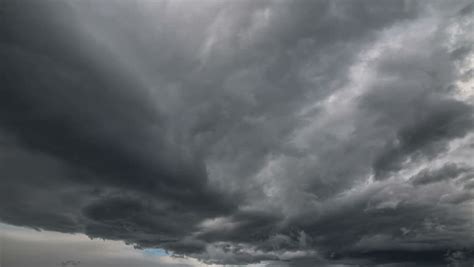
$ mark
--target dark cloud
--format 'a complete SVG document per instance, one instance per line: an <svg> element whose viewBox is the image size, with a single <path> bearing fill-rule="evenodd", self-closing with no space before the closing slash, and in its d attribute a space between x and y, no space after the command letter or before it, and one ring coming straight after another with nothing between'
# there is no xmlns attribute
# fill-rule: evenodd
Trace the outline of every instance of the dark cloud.
<svg viewBox="0 0 474 267"><path fill-rule="evenodd" d="M373 265L402 266L431 266L469 263L472 258L472 173L473 140L472 47L472 6L466 1L445 2L385 1L241 1L235 2L155 1L81 2L33 1L5 1L1 4L0 43L1 64L0 111L0 220L11 224L69 233L84 233L91 237L125 241L141 249L152 247L164 248L177 256L190 256L208 263L245 264L264 261L291 266Z"/></svg>
<svg viewBox="0 0 474 267"><path fill-rule="evenodd" d="M421 171L417 174L410 178L410 179L414 185L422 185L442 181L456 178L463 173L470 171L470 168L464 168L460 167L453 163L447 163L440 168L436 170L426 170Z"/></svg>
<svg viewBox="0 0 474 267"><path fill-rule="evenodd" d="M438 154L440 149L444 149L445 141L454 138L463 136L472 129L473 124L472 111L472 107L460 101L443 99L434 99L434 103L428 98L429 103L424 103L425 99L421 101L417 102L417 106L413 108L413 113L410 122L397 131L397 136L395 142L389 143L387 147L377 159L374 164L374 170L377 176L392 169L398 169L401 162L405 160L407 156L418 156L417 153L430 157L431 153ZM385 101L394 102L387 99Z"/></svg>

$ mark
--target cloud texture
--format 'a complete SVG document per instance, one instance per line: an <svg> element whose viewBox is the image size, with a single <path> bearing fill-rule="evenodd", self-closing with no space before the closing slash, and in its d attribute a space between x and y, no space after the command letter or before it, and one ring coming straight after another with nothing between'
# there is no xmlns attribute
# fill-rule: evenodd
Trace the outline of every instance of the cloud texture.
<svg viewBox="0 0 474 267"><path fill-rule="evenodd" d="M2 82L0 92L0 220L8 224L123 241L141 248L158 247L208 263L235 264L274 262L291 266L311 266L327 264L395 264L423 266L471 263L474 252L474 161L474 70L474 6L467 1L271 1L5 1L1 3L0 44Z"/></svg>

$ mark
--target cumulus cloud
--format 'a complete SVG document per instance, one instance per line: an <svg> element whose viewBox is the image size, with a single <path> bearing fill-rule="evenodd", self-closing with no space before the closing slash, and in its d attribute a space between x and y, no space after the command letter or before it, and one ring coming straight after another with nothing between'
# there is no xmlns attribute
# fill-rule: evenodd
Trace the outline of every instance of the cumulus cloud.
<svg viewBox="0 0 474 267"><path fill-rule="evenodd" d="M0 92L0 220L5 223L67 233L83 233L91 237L124 241L139 248L162 248L177 256L192 257L205 263L240 264L267 262L297 266L364 264L399 264L425 266L470 263L474 246L472 234L474 187L474 157L473 5L463 0L447 3L440 1L320 1L125 1L107 2L85 1L6 1L1 8L0 43L2 81Z"/></svg>

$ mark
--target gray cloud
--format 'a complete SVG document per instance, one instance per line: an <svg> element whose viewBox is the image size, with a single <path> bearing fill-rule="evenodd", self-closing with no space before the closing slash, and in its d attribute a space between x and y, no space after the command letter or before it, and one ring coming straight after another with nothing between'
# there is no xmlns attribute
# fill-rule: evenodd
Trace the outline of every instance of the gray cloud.
<svg viewBox="0 0 474 267"><path fill-rule="evenodd" d="M387 1L300 1L176 2L168 1L68 2L6 1L2 7L0 31L2 85L0 91L0 174L2 178L0 219L6 223L69 233L84 233L92 237L124 241L139 248L158 247L210 263L245 264L264 261L299 266L342 264L414 264L432 266L472 260L472 168L473 144L472 13L467 1L457 1L450 6L443 2Z"/></svg>
<svg viewBox="0 0 474 267"><path fill-rule="evenodd" d="M441 181L446 180L457 178L461 174L469 171L469 169L464 168L460 167L455 164L451 163L447 163L440 168L434 171L429 170L425 170L421 171L417 174L410 178L413 184L418 185L422 185Z"/></svg>

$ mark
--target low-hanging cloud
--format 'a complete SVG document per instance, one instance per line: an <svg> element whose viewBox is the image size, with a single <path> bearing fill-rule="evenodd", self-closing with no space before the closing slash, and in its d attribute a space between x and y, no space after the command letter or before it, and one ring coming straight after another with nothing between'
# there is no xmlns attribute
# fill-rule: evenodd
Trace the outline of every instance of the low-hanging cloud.
<svg viewBox="0 0 474 267"><path fill-rule="evenodd" d="M0 44L2 81L0 91L0 220L9 224L122 241L140 248L163 248L177 256L186 255L207 263L238 264L269 262L298 266L333 264L400 264L426 266L470 263L473 255L474 150L473 25L472 3L460 0L449 4L441 1L318 1L100 1L6 1L1 4Z"/></svg>

